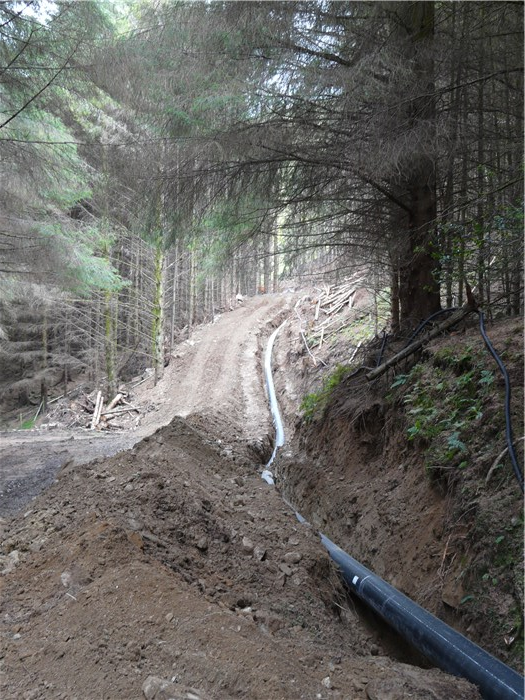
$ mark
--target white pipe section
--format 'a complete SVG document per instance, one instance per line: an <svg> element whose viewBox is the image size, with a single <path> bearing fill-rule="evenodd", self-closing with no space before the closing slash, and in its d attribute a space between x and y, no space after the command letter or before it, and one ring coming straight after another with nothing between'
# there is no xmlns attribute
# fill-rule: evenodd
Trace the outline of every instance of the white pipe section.
<svg viewBox="0 0 525 700"><path fill-rule="evenodd" d="M275 340L279 332L286 323L286 319L271 335L265 352L264 369L266 383L273 422L275 429L275 434L274 449L271 457L261 475L266 482L272 485L274 484L273 474L269 468L273 462L277 451L279 447L283 446L285 441L283 425L276 396L272 373L272 353Z"/></svg>
<svg viewBox="0 0 525 700"><path fill-rule="evenodd" d="M331 557L338 565L350 589L407 640L438 666L448 672L465 678L479 687L484 700L524 700L524 680L522 676L495 658L408 598L363 566L321 533L319 533L323 544ZM284 430L276 397L271 368L271 358L274 341L284 322L270 337L266 351L264 368L270 403L276 434L273 454L261 476L269 484L274 484L273 475L269 468L275 457L278 448L284 444ZM299 513L294 512L301 523L307 522Z"/></svg>

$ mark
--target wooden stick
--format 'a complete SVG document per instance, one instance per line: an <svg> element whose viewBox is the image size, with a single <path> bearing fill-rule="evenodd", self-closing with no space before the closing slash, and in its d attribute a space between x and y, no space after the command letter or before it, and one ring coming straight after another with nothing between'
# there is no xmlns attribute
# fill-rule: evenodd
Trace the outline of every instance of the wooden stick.
<svg viewBox="0 0 525 700"><path fill-rule="evenodd" d="M319 314L321 302L320 296L317 302L314 319L314 321L317 321L319 317Z"/></svg>
<svg viewBox="0 0 525 700"><path fill-rule="evenodd" d="M121 401L123 397L123 393L117 393L117 394L114 398L108 405L106 408L105 414L113 408Z"/></svg>
<svg viewBox="0 0 525 700"><path fill-rule="evenodd" d="M434 328L421 339L412 343L380 366L369 372L364 376L370 381L375 379L385 373L388 369L402 360L416 352L431 340L440 335L443 331L447 330L455 325L465 317L476 309L470 305L466 305L454 313L441 324Z"/></svg>
<svg viewBox="0 0 525 700"><path fill-rule="evenodd" d="M340 322L340 319L336 318L327 318L319 324L318 325L311 335L319 335L319 334L323 328L326 329L333 324Z"/></svg>
<svg viewBox="0 0 525 700"><path fill-rule="evenodd" d="M136 383L132 385L131 384L131 388L135 388L149 380L151 377L151 375L148 375Z"/></svg>
<svg viewBox="0 0 525 700"><path fill-rule="evenodd" d="M452 534L450 534L447 540L443 553L441 561L441 564L438 570L438 574L442 579L444 572L444 565L447 554L450 541Z"/></svg>
<svg viewBox="0 0 525 700"><path fill-rule="evenodd" d="M122 408L114 409L110 411L105 411L100 415L107 418L112 417L126 413L132 412L136 411L136 412L140 413L138 408L132 406L128 408Z"/></svg>
<svg viewBox="0 0 525 700"><path fill-rule="evenodd" d="M105 421L109 421L118 416L126 413L130 413L135 411L138 413L140 413L138 409L134 408L124 408L126 409L121 409L115 410L108 414L103 412L102 417L103 417Z"/></svg>
<svg viewBox="0 0 525 700"><path fill-rule="evenodd" d="M350 358L349 359L348 364L351 364L352 361L359 350L363 342L362 339L355 348Z"/></svg>
<svg viewBox="0 0 525 700"><path fill-rule="evenodd" d="M36 421L40 412L43 407L44 403L44 400L41 401L35 416L33 420L34 421Z"/></svg>
<svg viewBox="0 0 525 700"><path fill-rule="evenodd" d="M96 421L95 426L96 427L100 421L104 403L104 397L101 395L98 411L97 417Z"/></svg>
<svg viewBox="0 0 525 700"><path fill-rule="evenodd" d="M508 445L496 458L488 472L486 477L485 484L489 484L488 483L492 475L495 470L499 465L502 459L508 451ZM515 441L518 442L525 439L525 437L522 437Z"/></svg>
<svg viewBox="0 0 525 700"><path fill-rule="evenodd" d="M91 430L94 430L98 423L100 419L100 415L102 410L103 398L101 392L102 391L98 391L96 399L95 407L90 427Z"/></svg>

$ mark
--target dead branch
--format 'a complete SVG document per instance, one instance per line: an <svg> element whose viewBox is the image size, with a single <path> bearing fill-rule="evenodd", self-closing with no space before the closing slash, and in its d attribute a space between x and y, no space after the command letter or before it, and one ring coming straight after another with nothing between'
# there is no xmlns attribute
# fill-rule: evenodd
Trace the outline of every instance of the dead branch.
<svg viewBox="0 0 525 700"><path fill-rule="evenodd" d="M389 368L418 351L422 347L433 339L437 337L443 332L454 326L465 317L476 310L469 304L463 307L454 313L443 322L435 327L423 337L419 340L414 342L378 367L366 374L366 378L370 381L376 379L386 372Z"/></svg>
<svg viewBox="0 0 525 700"><path fill-rule="evenodd" d="M301 330L300 329L300 334L302 338L307 351L311 358L315 366L317 366L317 360L313 354L310 349L305 335L303 331ZM321 359L322 364L326 366L324 362Z"/></svg>
<svg viewBox="0 0 525 700"><path fill-rule="evenodd" d="M319 313L321 304L321 297L319 297L318 301L317 301L315 313L314 317L314 321L317 322L319 317Z"/></svg>
<svg viewBox="0 0 525 700"><path fill-rule="evenodd" d="M352 364L351 363L359 350L363 342L364 341L360 340L355 348L348 362L348 364Z"/></svg>
<svg viewBox="0 0 525 700"><path fill-rule="evenodd" d="M128 408L122 408L114 409L110 411L105 411L100 415L109 420L111 418L123 414L127 413L134 412L140 413L140 410L136 407L132 406Z"/></svg>

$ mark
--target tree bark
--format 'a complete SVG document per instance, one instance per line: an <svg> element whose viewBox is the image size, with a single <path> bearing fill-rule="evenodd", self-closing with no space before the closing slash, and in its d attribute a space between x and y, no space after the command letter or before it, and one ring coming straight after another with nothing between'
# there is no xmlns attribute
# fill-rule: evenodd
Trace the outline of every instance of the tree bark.
<svg viewBox="0 0 525 700"><path fill-rule="evenodd" d="M116 391L117 380L116 373L116 352L115 339L116 335L114 325L115 325L114 302L114 293L106 290L105 295L104 322L105 330L105 354L107 382L107 390L109 395L114 395Z"/></svg>
<svg viewBox="0 0 525 700"><path fill-rule="evenodd" d="M408 212L407 220L406 244L401 247L399 297L400 305L400 324L402 329L410 328L440 309L439 262L436 255L437 251L435 230L437 213L436 198L436 176L434 155L421 148L418 137L422 131L431 146L435 138L435 106L434 63L432 58L434 31L434 2L416 2L403 4L400 14L400 31L408 33L407 54L404 59L413 65L415 96L408 101L407 116L412 150L402 179L407 193L405 199Z"/></svg>
<svg viewBox="0 0 525 700"><path fill-rule="evenodd" d="M399 268L397 259L392 260L391 285L391 329L393 334L396 335L400 332L400 313L399 290Z"/></svg>
<svg viewBox="0 0 525 700"><path fill-rule="evenodd" d="M409 245L400 265L399 300L400 306L400 325L404 329L414 326L441 308L440 297L440 288L437 276L438 270L438 262L434 256L433 242L436 213L436 205L435 192L432 186L423 185L412 188L411 193L411 211L409 217L408 239Z"/></svg>
<svg viewBox="0 0 525 700"><path fill-rule="evenodd" d="M172 281L171 313L170 328L170 354L172 351L174 346L175 330L176 323L179 319L178 305L179 305L178 287L179 267L179 239L177 238L175 242L174 251L174 255Z"/></svg>
<svg viewBox="0 0 525 700"><path fill-rule="evenodd" d="M162 236L158 236L155 245L154 289L154 297L152 315L152 348L154 371L154 383L156 384L162 376L164 368L164 295L165 273L165 258L163 248L163 241Z"/></svg>

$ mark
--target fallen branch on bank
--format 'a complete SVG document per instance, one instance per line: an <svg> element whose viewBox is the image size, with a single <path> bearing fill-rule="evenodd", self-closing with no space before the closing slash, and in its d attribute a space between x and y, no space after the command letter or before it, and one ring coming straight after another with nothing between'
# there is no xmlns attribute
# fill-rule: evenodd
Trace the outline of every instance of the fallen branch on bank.
<svg viewBox="0 0 525 700"><path fill-rule="evenodd" d="M467 304L455 312L444 321L436 326L419 340L414 342L381 365L366 374L367 380L371 381L383 375L388 369L416 352L433 339L437 337L445 331L451 328L472 312L476 311L476 307L471 304Z"/></svg>
<svg viewBox="0 0 525 700"><path fill-rule="evenodd" d="M500 465L501 461L508 451L508 445L500 453L496 458L488 472L485 480L485 484L488 484L494 472ZM520 437L516 442L525 440L525 437Z"/></svg>
<svg viewBox="0 0 525 700"><path fill-rule="evenodd" d="M302 338L307 351L309 355L312 359L314 366L316 366L319 361L323 366L327 366L325 362L321 359L320 358L316 358L311 351L304 333L301 329L300 334Z"/></svg>

